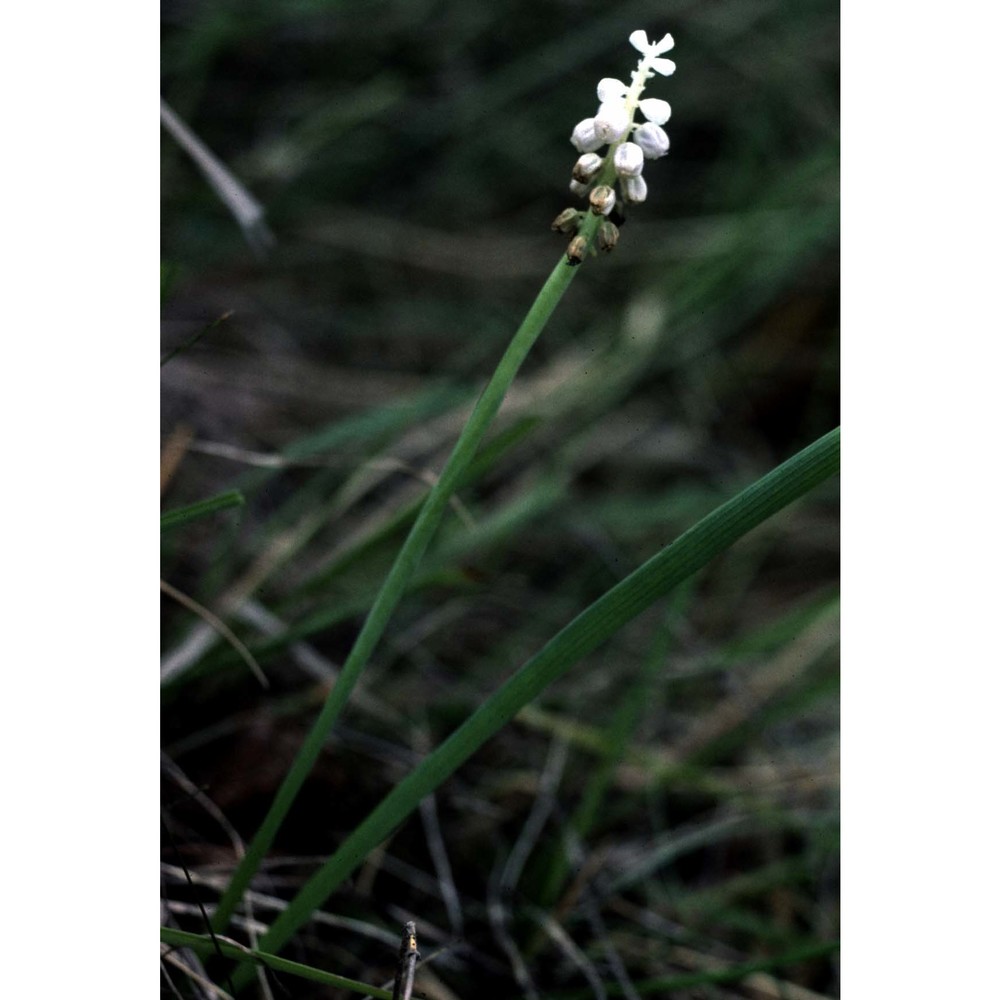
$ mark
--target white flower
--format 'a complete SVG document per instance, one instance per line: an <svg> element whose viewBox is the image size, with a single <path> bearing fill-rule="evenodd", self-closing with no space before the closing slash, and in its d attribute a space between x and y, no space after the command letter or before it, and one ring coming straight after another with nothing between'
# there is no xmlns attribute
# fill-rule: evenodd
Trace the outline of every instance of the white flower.
<svg viewBox="0 0 1000 1000"><path fill-rule="evenodd" d="M663 100L656 98L647 98L639 102L639 109L648 120L658 125L663 125L668 121L671 115L671 109L669 103Z"/></svg>
<svg viewBox="0 0 1000 1000"><path fill-rule="evenodd" d="M633 134L632 138L635 144L638 145L647 159L656 159L666 154L669 149L669 138L660 126L651 122L647 122L637 128Z"/></svg>
<svg viewBox="0 0 1000 1000"><path fill-rule="evenodd" d="M658 73L664 76L670 76L676 71L676 65L673 60L662 58L653 58L649 60L649 66Z"/></svg>
<svg viewBox="0 0 1000 1000"><path fill-rule="evenodd" d="M622 177L621 182L624 200L628 203L640 203L646 200L648 188L643 177L640 175Z"/></svg>
<svg viewBox="0 0 1000 1000"><path fill-rule="evenodd" d="M639 175L642 171L644 163L643 151L640 146L632 142L624 142L616 149L614 155L614 166L619 177L634 177Z"/></svg>
<svg viewBox="0 0 1000 1000"><path fill-rule="evenodd" d="M664 76L672 75L676 68L676 64L671 59L657 58L663 53L673 48L674 42L671 34L667 33L657 42L651 44L645 31L637 30L630 35L629 42L645 57L644 61L648 67Z"/></svg>
<svg viewBox="0 0 1000 1000"><path fill-rule="evenodd" d="M569 186L570 192L579 197L582 197L587 194L589 188L588 184L579 182L575 180L571 180Z"/></svg>
<svg viewBox="0 0 1000 1000"><path fill-rule="evenodd" d="M597 136L595 129L595 118L587 118L578 123L574 129L570 140L573 145L582 153L595 151L605 144L605 140Z"/></svg>
<svg viewBox="0 0 1000 1000"><path fill-rule="evenodd" d="M631 124L629 113L624 100L611 100L601 104L594 120L594 134L604 142L609 143L617 142L626 132Z"/></svg>
<svg viewBox="0 0 1000 1000"><path fill-rule="evenodd" d="M608 101L617 100L624 100L628 91L628 87L620 80L613 78L603 78L599 83L597 87L597 94L599 101L603 103Z"/></svg>
<svg viewBox="0 0 1000 1000"><path fill-rule="evenodd" d="M629 41L641 54L648 54L651 48L647 34L644 30L636 30L630 34Z"/></svg>
<svg viewBox="0 0 1000 1000"><path fill-rule="evenodd" d="M629 37L629 42L641 53L646 56L657 56L672 49L675 44L671 34L667 33L657 42L653 43L649 42L647 34L644 30L636 30Z"/></svg>

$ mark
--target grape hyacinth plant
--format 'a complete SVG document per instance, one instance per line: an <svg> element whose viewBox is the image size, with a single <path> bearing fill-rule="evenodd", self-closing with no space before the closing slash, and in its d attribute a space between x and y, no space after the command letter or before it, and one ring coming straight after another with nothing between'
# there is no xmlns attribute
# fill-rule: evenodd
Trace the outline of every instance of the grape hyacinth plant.
<svg viewBox="0 0 1000 1000"><path fill-rule="evenodd" d="M604 78L598 83L597 94L600 104L594 116L583 119L574 128L570 140L581 154L573 169L570 190L575 196L589 196L590 212L598 217L597 247L608 253L618 244L619 232L615 220L622 221L623 215L611 216L619 202L613 184L619 184L622 205L638 204L646 200L648 189L643 173L645 161L662 157L669 151L669 139L662 127L670 118L671 109L666 100L642 97L647 81L657 74L668 76L674 73L677 64L662 55L674 47L673 36L668 32L658 42L650 42L644 29L630 34L629 41L642 55L629 86L617 78ZM567 250L568 263L574 266L581 263L588 251L593 252L593 224L585 228L588 213L567 207L553 222L552 230L574 235ZM637 111L647 120L639 124L634 123ZM609 147L602 156L597 152L605 146Z"/></svg>
<svg viewBox="0 0 1000 1000"><path fill-rule="evenodd" d="M675 44L669 32L653 43L644 30L636 30L628 38L641 57L628 83L609 77L598 82L598 111L575 125L570 140L580 155L572 170L571 192L589 202L587 209L567 208L552 222L552 229L572 239L536 296L475 403L446 462L435 477L364 618L315 718L254 836L242 854L209 919L210 935L196 935L164 927L163 942L242 962L226 980L235 994L251 985L257 962L304 978L386 997L387 992L284 959L277 955L387 838L472 755L553 684L640 614L764 521L836 473L839 464L839 431L831 431L683 531L577 614L461 721L447 737L427 753L336 846L248 949L226 938L234 922L242 920L252 884L361 677L382 640L398 603L404 598L457 490L467 485L471 465L518 372L585 259L598 251L611 252L618 242L623 208L647 200L646 161L665 157L671 144L663 127L671 117L671 106L659 97L643 97L647 83L655 76L672 76L676 64L664 56ZM407 922L405 940L406 977L397 977L397 993L412 990L417 958L415 923ZM559 891L570 862L559 853L553 861L549 887ZM197 515L184 509L176 514L172 524Z"/></svg>

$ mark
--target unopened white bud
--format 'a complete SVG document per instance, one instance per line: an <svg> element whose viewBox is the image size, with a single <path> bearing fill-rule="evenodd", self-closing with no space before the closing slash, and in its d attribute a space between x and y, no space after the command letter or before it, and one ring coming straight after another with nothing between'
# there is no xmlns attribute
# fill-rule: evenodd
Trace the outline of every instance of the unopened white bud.
<svg viewBox="0 0 1000 1000"><path fill-rule="evenodd" d="M666 133L660 126L653 123L647 122L637 128L633 134L633 140L640 148L647 159L656 159L666 154L669 149L669 139Z"/></svg>
<svg viewBox="0 0 1000 1000"><path fill-rule="evenodd" d="M573 169L573 179L584 184L591 180L594 176L601 168L603 164L603 158L595 153L591 152L581 156L576 163Z"/></svg>
<svg viewBox="0 0 1000 1000"><path fill-rule="evenodd" d="M605 144L606 140L597 135L595 118L587 118L578 123L574 129L570 140L573 145L582 153L595 151Z"/></svg>
<svg viewBox="0 0 1000 1000"><path fill-rule="evenodd" d="M572 180L569 185L570 192L579 197L584 197L587 193L589 188L588 184L579 182L575 180Z"/></svg>
<svg viewBox="0 0 1000 1000"><path fill-rule="evenodd" d="M639 176L621 178L621 182L624 200L628 203L640 203L645 201L647 196L647 187L646 182L640 174Z"/></svg>
<svg viewBox="0 0 1000 1000"><path fill-rule="evenodd" d="M603 142L610 143L617 142L625 133L629 125L629 116L624 101L608 101L600 105L594 120L594 132Z"/></svg>
<svg viewBox="0 0 1000 1000"><path fill-rule="evenodd" d="M642 171L644 163L643 151L638 145L632 142L626 142L618 146L614 154L614 166L617 174L621 177L631 177L638 176Z"/></svg>
<svg viewBox="0 0 1000 1000"><path fill-rule="evenodd" d="M599 185L590 192L590 199L591 211L599 215L608 215L614 207L616 196L613 188L608 185Z"/></svg>
<svg viewBox="0 0 1000 1000"><path fill-rule="evenodd" d="M639 108L646 119L658 125L663 125L668 121L671 115L671 108L668 102L657 98L647 98L639 102Z"/></svg>
<svg viewBox="0 0 1000 1000"><path fill-rule="evenodd" d="M628 89L622 81L614 78L603 78L599 83L597 87L597 95L600 102L605 102L618 100L622 100L627 96Z"/></svg>

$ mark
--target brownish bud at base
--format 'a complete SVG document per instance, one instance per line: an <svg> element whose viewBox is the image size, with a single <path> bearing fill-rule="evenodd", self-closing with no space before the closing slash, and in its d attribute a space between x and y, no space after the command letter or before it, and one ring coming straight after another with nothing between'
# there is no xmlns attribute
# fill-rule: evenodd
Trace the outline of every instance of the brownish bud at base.
<svg viewBox="0 0 1000 1000"><path fill-rule="evenodd" d="M551 230L566 234L575 233L579 226L580 217L582 213L578 210L573 208L567 208L557 216L551 225Z"/></svg>
<svg viewBox="0 0 1000 1000"><path fill-rule="evenodd" d="M576 236L570 243L567 249L567 258L569 266L575 266L581 263L587 251L587 241L585 237L581 236Z"/></svg>
<svg viewBox="0 0 1000 1000"><path fill-rule="evenodd" d="M587 153L579 158L573 169L572 176L574 181L584 184L588 184L603 165L603 158L594 153Z"/></svg>
<svg viewBox="0 0 1000 1000"><path fill-rule="evenodd" d="M608 185L599 185L593 189L590 193L589 199L592 212L599 215L606 215L611 211L614 206L616 198L613 188Z"/></svg>
<svg viewBox="0 0 1000 1000"><path fill-rule="evenodd" d="M598 235L598 245L603 252L611 252L617 244L619 239L619 231L616 225L609 221L605 221L600 224Z"/></svg>

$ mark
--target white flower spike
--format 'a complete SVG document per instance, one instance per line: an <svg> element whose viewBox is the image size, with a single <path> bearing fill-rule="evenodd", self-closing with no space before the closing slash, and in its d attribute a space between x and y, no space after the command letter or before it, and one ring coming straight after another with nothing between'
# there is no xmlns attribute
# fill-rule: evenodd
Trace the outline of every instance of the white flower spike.
<svg viewBox="0 0 1000 1000"><path fill-rule="evenodd" d="M581 154L574 169L570 190L580 197L590 197L591 212L606 217L613 211L621 224L617 204L636 204L646 201L648 189L643 173L645 161L661 158L669 152L669 139L662 127L671 117L671 106L661 98L642 98L647 82L654 77L672 75L677 67L673 61L662 56L674 47L674 38L668 32L656 41L651 41L645 30L636 30L629 37L629 42L641 55L637 69L631 73L629 85L614 77L603 77L597 87L598 109L593 118L585 118L574 128L570 141ZM594 231L581 229L573 240L568 256L571 264L581 263ZM606 222L601 248L609 251L617 242L617 231L611 222ZM586 213L581 213L572 224L582 227ZM614 186L617 182L621 196L616 199ZM567 209L563 215L569 218L574 210ZM597 154L606 144L609 148L603 154ZM645 120L635 121L638 112ZM614 240L607 236L613 228Z"/></svg>

